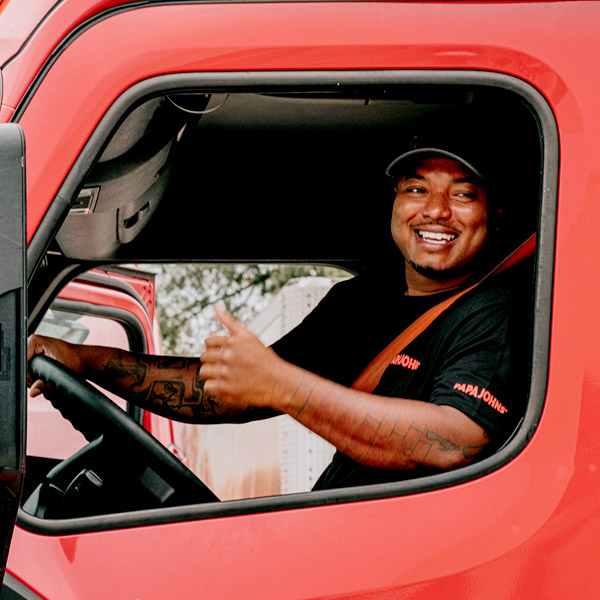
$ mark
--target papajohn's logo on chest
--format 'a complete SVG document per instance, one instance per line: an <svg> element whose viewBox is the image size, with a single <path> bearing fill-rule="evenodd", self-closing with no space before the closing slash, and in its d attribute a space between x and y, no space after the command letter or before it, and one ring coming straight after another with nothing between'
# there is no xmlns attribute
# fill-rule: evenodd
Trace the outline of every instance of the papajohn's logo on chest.
<svg viewBox="0 0 600 600"><path fill-rule="evenodd" d="M405 354L398 354L393 359L390 364L403 367L412 370L417 370L421 363L417 360Z"/></svg>

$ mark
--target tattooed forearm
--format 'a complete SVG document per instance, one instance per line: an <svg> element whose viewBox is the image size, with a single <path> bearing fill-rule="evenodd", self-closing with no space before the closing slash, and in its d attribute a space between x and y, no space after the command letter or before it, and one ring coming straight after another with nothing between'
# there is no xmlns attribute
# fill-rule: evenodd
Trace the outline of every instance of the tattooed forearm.
<svg viewBox="0 0 600 600"><path fill-rule="evenodd" d="M437 445L437 449L443 452L452 452L461 451L460 447L454 443L438 434L436 431L429 429L424 432L425 433L421 436L426 438L426 440L430 442L432 447L433 446Z"/></svg>
<svg viewBox="0 0 600 600"><path fill-rule="evenodd" d="M429 429L426 433L426 438L432 442L432 446L441 452L460 452L465 459L471 459L483 449L487 444L488 438L484 431L484 436L486 440L483 444L471 446L460 446L443 437L435 431Z"/></svg>
<svg viewBox="0 0 600 600"><path fill-rule="evenodd" d="M217 399L205 392L204 387L205 382L199 376L199 369L198 367L194 379L192 396L195 402L192 406L192 410L195 415L210 413L208 414L218 414L219 410L219 403Z"/></svg>
<svg viewBox="0 0 600 600"><path fill-rule="evenodd" d="M465 446L461 449L465 458L465 459L469 460L473 458L483 450L488 445L490 440L489 436L486 431L482 432L483 439L482 443L477 445Z"/></svg>
<svg viewBox="0 0 600 600"><path fill-rule="evenodd" d="M285 401L280 404L280 409L332 443L342 452L354 460L367 466L389 469L413 469L421 466L435 468L448 469L463 465L472 460L486 446L489 441L482 428L457 409L416 400L384 397L346 388L299 369L289 371Z"/></svg>
<svg viewBox="0 0 600 600"><path fill-rule="evenodd" d="M204 417L223 414L217 399L212 397L204 391L204 381L199 378L200 361L196 359L169 357L157 357L156 368L161 371L163 376L168 371L172 371L172 380L158 380L153 383L148 398L154 407L167 407L171 410L178 412L180 416L187 417L186 420L200 420Z"/></svg>
<svg viewBox="0 0 600 600"><path fill-rule="evenodd" d="M170 406L176 408L181 406L185 390L183 383L170 381L155 381L152 385L149 396L149 400L154 404L161 404Z"/></svg>
<svg viewBox="0 0 600 600"><path fill-rule="evenodd" d="M199 378L200 360L196 358L171 357L136 354L121 350L112 350L86 375L106 389L145 409L150 410L168 418L186 422L199 423L238 422L269 416L276 413L264 411L258 412L249 407L245 408L233 407L204 392L204 381Z"/></svg>
<svg viewBox="0 0 600 600"><path fill-rule="evenodd" d="M166 369L183 370L189 368L192 361L188 358L176 357L160 356L162 357L156 357L156 365L157 369Z"/></svg>
<svg viewBox="0 0 600 600"><path fill-rule="evenodd" d="M128 360L124 358L124 352L118 351L115 356L106 363L104 377L109 378L113 378L122 381L128 390L132 390L136 387L142 386L146 378L148 371L148 366L141 357L132 357Z"/></svg>
<svg viewBox="0 0 600 600"><path fill-rule="evenodd" d="M398 446L406 457L414 460L420 464L425 463L432 452L449 453L454 453L468 461L476 456L485 446L487 442L487 436L485 436L486 441L480 445L472 446L461 446L443 436L433 429L417 427L413 421L403 434L397 430L398 419L396 421L389 437L392 441L395 436L401 437L401 444L398 438ZM360 462L364 462L376 441L377 434L383 423L383 418L378 427L376 434L369 445L369 447L363 458Z"/></svg>
<svg viewBox="0 0 600 600"><path fill-rule="evenodd" d="M196 359L189 359L165 357L159 357L156 365L159 379L153 380L148 396L148 400L152 405L154 410L166 416L189 422L205 422L222 421L224 416L231 416L231 411L228 412L226 407L222 406L218 399L211 396L204 391L204 381L199 377L200 361ZM170 374L170 378L166 378Z"/></svg>

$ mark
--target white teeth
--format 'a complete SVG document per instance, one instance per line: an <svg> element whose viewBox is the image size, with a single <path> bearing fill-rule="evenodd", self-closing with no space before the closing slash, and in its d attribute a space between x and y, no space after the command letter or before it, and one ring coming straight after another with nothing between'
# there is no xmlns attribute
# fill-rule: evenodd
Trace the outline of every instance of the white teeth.
<svg viewBox="0 0 600 600"><path fill-rule="evenodd" d="M437 232L423 231L419 230L418 234L421 238L431 242L438 243L445 243L451 241L457 237L457 235L453 234Z"/></svg>

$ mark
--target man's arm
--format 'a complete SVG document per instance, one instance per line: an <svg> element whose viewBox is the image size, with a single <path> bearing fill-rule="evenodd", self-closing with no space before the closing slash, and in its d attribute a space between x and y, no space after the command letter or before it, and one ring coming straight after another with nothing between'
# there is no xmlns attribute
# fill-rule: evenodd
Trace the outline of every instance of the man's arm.
<svg viewBox="0 0 600 600"><path fill-rule="evenodd" d="M458 410L449 406L439 406L425 402L399 398L391 398L349 389L306 372L295 372L293 368L280 379L279 385L285 389L285 404L280 405L282 410L332 443L342 452L361 464L377 468L410 470L419 466L447 469L467 464L487 443L488 439L482 428Z"/></svg>
<svg viewBox="0 0 600 600"><path fill-rule="evenodd" d="M416 400L378 396L344 387L292 365L281 359L229 315L219 310L218 316L231 332L231 336L216 336L207 339L207 349L202 356L203 364L199 375L206 380L205 390L240 406L264 407L288 414L313 431L333 444L341 451L358 462L368 466L390 469L413 469L420 465L446 469L466 464L488 443L488 437L482 428L459 410L449 406L440 406Z"/></svg>
<svg viewBox="0 0 600 600"><path fill-rule="evenodd" d="M34 335L30 338L28 346L28 360L38 354L44 354L59 361L80 375L140 407L174 420L192 423L244 422L274 415L272 411L230 405L204 392L204 382L198 377L201 361L197 358L184 358L136 354L119 349L100 346L87 346L71 344L57 339ZM31 387L32 397L43 392L43 382L37 381Z"/></svg>

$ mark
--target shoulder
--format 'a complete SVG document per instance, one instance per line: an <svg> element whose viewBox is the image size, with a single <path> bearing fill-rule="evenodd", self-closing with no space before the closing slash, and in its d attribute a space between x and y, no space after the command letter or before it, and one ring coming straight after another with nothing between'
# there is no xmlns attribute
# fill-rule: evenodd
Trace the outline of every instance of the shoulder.
<svg viewBox="0 0 600 600"><path fill-rule="evenodd" d="M449 326L456 325L462 326L464 322L473 327L485 320L493 319L498 320L505 319L511 311L512 299L508 289L500 282L494 282L489 284L481 284L467 292L453 303L450 309L446 311L446 316L444 320Z"/></svg>
<svg viewBox="0 0 600 600"><path fill-rule="evenodd" d="M480 340L488 336L513 337L518 332L520 337L526 336L530 330L532 319L533 304L532 300L533 296L531 280L532 271L525 269L491 277L470 290L457 300L441 317L435 330L448 343L454 339L466 340L471 339Z"/></svg>
<svg viewBox="0 0 600 600"><path fill-rule="evenodd" d="M391 298L396 298L403 295L406 288L403 271L399 277L397 273L376 271L360 273L335 283L313 311L317 314L339 309L361 306L368 310L377 306Z"/></svg>
<svg viewBox="0 0 600 600"><path fill-rule="evenodd" d="M492 308L497 307L503 307L506 311L523 306L530 306L533 293L533 261L527 260L499 275L495 275L482 282L466 293L456 304L457 309L465 311L486 307Z"/></svg>

